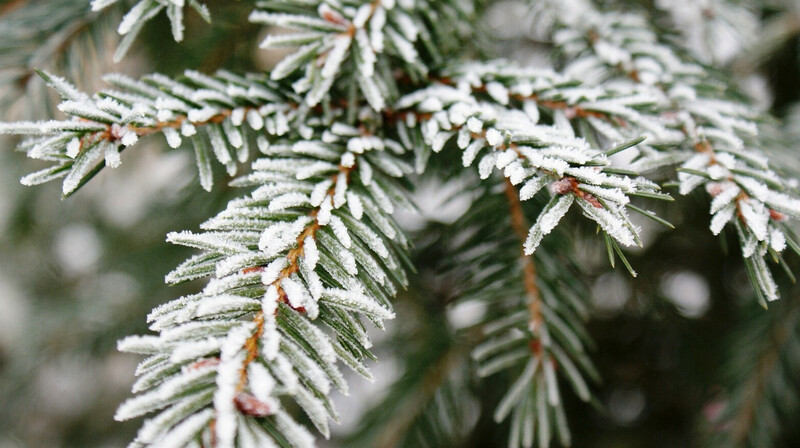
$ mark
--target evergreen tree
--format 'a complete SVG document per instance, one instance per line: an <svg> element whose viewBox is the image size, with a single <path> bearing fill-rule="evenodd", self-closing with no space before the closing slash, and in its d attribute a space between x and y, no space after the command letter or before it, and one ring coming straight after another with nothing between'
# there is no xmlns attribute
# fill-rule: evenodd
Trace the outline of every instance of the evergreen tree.
<svg viewBox="0 0 800 448"><path fill-rule="evenodd" d="M16 147L39 164L21 183L32 186L59 180L65 201L53 207L82 213L80 193L106 178L152 141L195 156L197 178L187 182L167 173L142 221L190 228L167 233L167 242L195 250L165 277L180 289L179 298L159 304L146 316L147 330L132 322L157 288L131 292L124 310L94 308L121 290L118 276L84 308L53 319L65 328L77 314L92 329L80 344L101 346L129 329L141 334L119 339L118 350L141 355L132 396L117 407L115 420L142 419L130 447L485 446L705 446L793 446L800 438L792 423L800 414L800 311L794 279L800 243L793 230L800 215L800 189L795 149L800 141L800 108L795 108L800 10L794 2L523 0L498 2L446 0L270 0L232 2L188 0L9 0L0 4L3 117L0 134L25 136ZM115 257L130 258L146 279L173 254L135 246L139 229L103 233ZM9 416L25 406L27 367L14 364L3 392ZM39 215L19 199L10 239L34 240ZM74 226L61 236L66 259L95 233ZM364 400L358 376L378 381L380 394L357 413L352 402ZM391 359L400 373L392 381L370 371L379 359ZM36 359L48 345L34 342L9 360ZM110 201L127 200L120 188L96 190ZM338 433L329 423L352 420L351 413L361 420ZM82 430L125 434L125 426L100 429L89 425ZM63 355L81 369L80 355L64 350ZM54 283L45 296L70 295ZM133 178L127 188L144 190L147 182ZM37 263L36 257L15 251L20 260ZM140 75L141 65L166 72ZM9 428L9 443L26 432ZM87 445L90 435L69 443Z"/></svg>

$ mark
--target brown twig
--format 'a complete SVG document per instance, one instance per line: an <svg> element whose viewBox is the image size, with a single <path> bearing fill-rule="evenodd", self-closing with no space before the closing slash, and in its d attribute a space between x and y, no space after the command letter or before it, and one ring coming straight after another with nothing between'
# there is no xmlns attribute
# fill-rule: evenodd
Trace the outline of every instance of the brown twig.
<svg viewBox="0 0 800 448"><path fill-rule="evenodd" d="M533 256L529 256L525 255L521 245L521 250L520 260L523 266L523 278L527 299L527 307L529 314L529 321L533 332L537 337L539 332L543 318L541 310L541 297L537 282L537 274ZM517 190L509 180L505 178L505 193L509 203L511 219L511 226L523 245L527 238L528 227ZM531 345L532 350L538 354L541 349L541 345Z"/></svg>
<svg viewBox="0 0 800 448"><path fill-rule="evenodd" d="M289 303L286 293L281 286L282 281L299 271L299 258L305 254L305 238L316 239L316 233L322 227L317 218L319 209L315 209L308 215L314 219L312 223L307 226L296 239L296 245L286 254L287 265L280 273L277 279L269 286L275 286L278 292L280 302ZM260 310L255 317L256 330L247 340L244 347L247 352L247 356L240 370L240 378L236 388L237 392L242 392L248 382L248 366L258 357L258 343L263 333L265 321L264 311ZM345 173L345 182L349 182L350 175L355 166L348 167L340 166L337 174L332 177L333 183L328 192L328 197L334 193L340 173ZM243 272L256 272L264 268L260 266L255 266L244 269ZM294 310L301 313L306 311L303 307L298 307Z"/></svg>

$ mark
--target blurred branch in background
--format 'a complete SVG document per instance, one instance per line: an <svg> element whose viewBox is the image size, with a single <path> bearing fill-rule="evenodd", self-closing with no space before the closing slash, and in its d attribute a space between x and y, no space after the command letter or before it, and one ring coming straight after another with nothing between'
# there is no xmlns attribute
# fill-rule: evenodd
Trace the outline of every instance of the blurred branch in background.
<svg viewBox="0 0 800 448"><path fill-rule="evenodd" d="M143 331L146 312L170 296L190 291L194 285L169 289L163 282L164 275L184 258L187 252L164 243L164 234L178 228L191 228L220 208L229 192L224 188L203 196L192 195L193 163L186 152L166 152L152 141L113 176L103 177L64 206L53 188L31 189L19 185L19 178L34 167L12 151L0 151L0 253L7 255L0 259L0 414L0 447L125 446L137 428L113 422L113 411L129 392L137 357L117 353L116 342L122 335ZM68 77L87 90L99 89L101 74L119 70L136 76L152 69L155 60L146 55L162 49L152 47L158 40L159 23L152 24L153 32L135 48L135 54L121 65L110 61L120 37L116 33L123 5L91 13L89 2L68 0L10 0L0 4L0 116L4 119L41 119L57 114L53 93L33 69L45 69ZM217 49L184 47L185 55L205 60L208 53L225 54ZM231 41L232 27L226 27L205 38L221 45ZM3 148L11 147L9 139L1 137ZM218 66L226 61L207 62Z"/></svg>
<svg viewBox="0 0 800 448"><path fill-rule="evenodd" d="M797 379L800 375L800 304L796 300L779 305L774 314L761 314L751 310L743 309L728 350L724 380L704 408L705 428L710 435L711 447L731 447L792 446L798 435L797 428L787 428L779 423L784 419L797 415L800 404L800 386Z"/></svg>
<svg viewBox="0 0 800 448"><path fill-rule="evenodd" d="M91 12L89 2L66 0L9 0L0 6L0 39L4 43L0 51L0 115L3 119L18 118L44 118L50 116L55 110L52 93L48 92L43 81L35 74L34 69L43 69L60 73L78 81L81 86L87 88L94 86L99 75L110 70L110 56L119 40L115 33L116 25L120 17L119 8L113 8L101 13Z"/></svg>

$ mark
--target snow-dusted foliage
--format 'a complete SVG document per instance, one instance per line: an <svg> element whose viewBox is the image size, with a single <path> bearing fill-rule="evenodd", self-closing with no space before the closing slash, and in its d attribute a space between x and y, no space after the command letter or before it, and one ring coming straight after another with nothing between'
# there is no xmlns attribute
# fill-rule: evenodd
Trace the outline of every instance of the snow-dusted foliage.
<svg viewBox="0 0 800 448"><path fill-rule="evenodd" d="M170 148L178 148L185 139L192 142L196 153L201 185L208 191L213 187L212 159L216 159L225 167L229 175L235 175L239 165L251 158L249 131L265 131L266 135L281 136L290 131L290 124L306 113L307 109L294 107L289 97L277 91L271 81L260 75L242 77L226 72L220 72L214 77L188 70L182 83L156 73L138 81L119 74L106 75L105 80L114 87L91 96L77 90L63 78L43 73L46 80L63 97L59 109L72 118L66 121L28 122L0 124L0 132L37 136L19 146L32 158L51 162L52 166L27 176L21 181L28 186L63 177L63 193L68 196L106 166L114 168L120 165L120 153L138 142L141 137L153 134L162 134Z"/></svg>
<svg viewBox="0 0 800 448"><path fill-rule="evenodd" d="M124 16L118 27L119 34L124 36L118 47L114 57L115 62L124 58L134 41L141 32L145 24L160 14L165 11L169 19L174 39L179 42L183 40L185 32L184 13L187 5L198 14L207 22L211 21L210 13L206 5L195 0L139 0ZM91 7L93 11L99 11L118 3L120 0L91 0Z"/></svg>
<svg viewBox="0 0 800 448"><path fill-rule="evenodd" d="M370 379L370 373L364 362L371 345L363 322L378 324L394 316L390 302L397 286L407 284L402 263L407 244L399 229L389 216L402 193L391 178L411 170L397 157L403 153L398 144L375 137L368 138L349 126L335 122L330 131L312 132L307 140L293 142L281 139L260 145L265 156L253 162L252 173L234 181L234 185L256 187L248 196L232 201L225 210L202 225L202 233L178 232L167 235L170 242L202 249L202 253L186 261L166 277L170 284L209 276L210 282L200 294L180 298L156 308L148 319L158 336L131 337L120 342L120 350L150 355L136 372L141 377L133 389L140 394L121 405L116 417L122 420L161 410L146 422L133 446L164 446L173 438L216 440L216 446L277 446L282 437L293 446L312 446L314 438L287 413L283 401L290 398L298 404L322 434L328 436L328 419L339 420L328 396L333 387L346 395L348 388L338 366L339 361ZM202 424L185 426L202 414ZM277 429L281 437L268 443ZM206 424L213 418L213 428Z"/></svg>
<svg viewBox="0 0 800 448"><path fill-rule="evenodd" d="M106 75L110 88L89 96L58 75L39 73L60 96L64 120L0 123L0 133L27 136L18 149L50 165L21 179L26 186L63 178L63 195L72 195L105 167L120 167L123 152L154 134L175 150L192 141L202 188L212 191L216 159L244 192L196 231L171 232L166 240L200 251L165 277L169 284L207 278L203 291L160 305L148 317L152 334L122 339L119 350L147 355L136 371L135 397L119 406L118 420L147 417L132 447L313 447L315 437L300 421L307 419L325 438L330 435L329 420L338 421L330 391L348 392L341 364L370 379L366 361L373 358L367 327L395 317L391 300L408 282L410 240L392 217L397 208L415 209L406 196L423 178L440 175L428 169L430 160L456 154L448 169L475 178L471 208L456 220L443 263L458 276L453 302L482 302L487 308L470 349L480 378L507 370L511 379L493 415L498 422L511 418L510 447L571 443L559 380L585 402L591 397L587 379L598 379L585 349L592 344L582 323L589 315L577 265L569 256L573 236L561 229L571 222L591 223L570 228L607 250L612 266L617 256L635 277L622 247L644 245L632 212L672 227L642 204L674 200L664 186L664 172L674 168L680 196L704 189L710 201L710 229L716 236L728 228L738 235L746 267L762 302L778 299L778 286L766 264L789 247L800 250L783 221L800 217L797 184L772 166L759 131L760 113L727 90L726 81L660 40L643 15L599 11L587 0L530 0L526 19L558 49L558 70L526 68L505 60L478 60L480 39L463 26L483 10L482 2L410 0L256 1L248 21L268 27L262 49L290 48L270 72L254 74L184 72L181 77ZM184 39L183 13L188 7L209 20L207 7L194 0L140 0L122 18L118 58L125 53L146 22L166 10L176 41ZM675 20L698 20L691 8L656 2L676 14ZM467 377L442 373L438 383L462 385ZM426 395L457 403L450 390L440 393L426 385ZM428 404L425 416L442 419L443 403ZM475 423L474 412L455 428L463 435ZM734 25L750 19L720 12L719 19ZM92 9L103 10L117 0L93 0ZM688 44L706 56L709 51L687 35ZM708 0L705 9L726 1ZM749 31L735 25L745 40Z"/></svg>
<svg viewBox="0 0 800 448"><path fill-rule="evenodd" d="M552 198L531 228L525 243L525 255L532 255L544 236L551 232L574 202L608 235L625 246L641 244L636 226L632 224L626 210L632 196L672 199L661 192L658 185L632 172L620 174L614 170L607 156L641 143L642 139L626 142L616 119L623 119L648 131L654 141L664 141L671 133L635 109L647 106L652 99L639 94L573 86L569 80L553 73L515 68L506 61L455 68L439 83L401 98L396 107L404 119L398 125L403 129L413 129L419 136L406 136L406 140L422 141L434 152L439 152L452 139L463 152L462 161L466 168L477 162L480 177L487 180L494 169L499 169L512 185L520 186L519 194L522 200L530 199L546 186ZM596 138L622 145L603 151L576 134L572 120L585 120L596 129ZM424 169L424 162L418 158L418 170ZM430 156L424 151L420 157L424 160ZM539 122L544 114L547 122ZM414 112L403 114L411 107Z"/></svg>
<svg viewBox="0 0 800 448"><path fill-rule="evenodd" d="M749 47L757 35L759 26L758 18L750 2L733 0L657 0L655 3L658 8L668 12L675 28L683 34L684 44L698 60L707 63L726 64L744 48Z"/></svg>
<svg viewBox="0 0 800 448"><path fill-rule="evenodd" d="M351 102L358 91L374 110L380 111L388 105L397 90L396 81L389 71L392 66L401 67L404 76L414 81L425 79L430 69L419 53L423 47L429 58L438 62L442 60L441 52L451 45L458 32L458 20L471 10L470 2L411 1L380 0L351 2L262 1L248 19L255 23L292 29L295 33L268 35L261 43L261 48L268 49L299 46L296 51L281 60L271 72L271 79L278 80L292 77L292 88L296 93L304 95L306 104L314 106L322 102L336 82L349 86L349 93L345 98Z"/></svg>
<svg viewBox="0 0 800 448"><path fill-rule="evenodd" d="M474 235L467 239L453 238L448 246L454 275L464 279L458 290L460 300L467 303L486 303L488 311L481 325L481 340L471 350L471 357L478 365L476 374L483 379L507 371L513 380L492 413L495 422L510 420L509 446L549 446L554 439L564 446L570 446L571 434L567 424L562 395L565 383L583 402L591 399L590 384L600 380L586 350L592 344L584 324L589 311L582 282L577 281L575 268L563 252L564 237L545 240L532 258L520 252L520 236L495 227L493 222L486 219L487 214L511 214L510 226L518 233L525 233L517 214L521 212L519 200L505 200L502 194L486 189L479 199L482 206L474 208L459 219L456 235ZM487 271L508 273L501 280L484 276ZM505 196L515 195L511 182L505 184ZM484 250L474 251L476 240L480 241ZM572 196L564 195L561 200L572 202ZM506 254L498 258L497 253Z"/></svg>
<svg viewBox="0 0 800 448"><path fill-rule="evenodd" d="M730 97L725 84L697 63L687 60L671 47L661 42L643 16L625 13L602 13L592 8L585 8L578 21L573 11L567 11L553 1L549 12L564 18L553 34L554 43L570 58L563 71L592 85L613 85L625 89L636 89L653 98L652 113L662 125L682 134L677 145L656 145L655 149L668 149L668 154L655 152L633 163L634 169L645 170L663 162L675 162L674 150L680 150L682 161L677 170L679 193L685 195L702 186L712 199L710 229L718 235L727 224L736 229L752 281L758 288L762 302L776 300L779 295L765 258L778 259L791 238L783 223L789 217L800 218L800 197L797 192L797 181L780 175L769 162L764 145L759 138L759 111Z"/></svg>

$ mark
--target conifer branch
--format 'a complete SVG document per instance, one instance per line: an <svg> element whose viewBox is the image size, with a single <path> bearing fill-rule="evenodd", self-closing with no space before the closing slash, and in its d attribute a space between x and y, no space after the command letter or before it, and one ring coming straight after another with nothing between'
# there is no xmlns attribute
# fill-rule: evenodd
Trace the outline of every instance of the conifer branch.
<svg viewBox="0 0 800 448"><path fill-rule="evenodd" d="M367 421L372 443L439 446L459 439L476 424L478 403L466 391L471 374L464 352L470 351L480 378L504 372L509 384L493 413L497 423L510 419L509 447L571 443L560 383L563 378L583 402L591 399L589 381L599 379L586 351L593 343L584 325L589 313L578 261L572 259L573 236L546 237L570 225L566 215L576 205L597 227L613 264L615 252L635 277L620 246L644 245L631 211L668 225L662 218L633 204L639 198L672 201L654 180L660 167L676 167L679 192L686 195L703 185L711 200L711 232L718 235L726 225L738 234L746 267L763 303L778 298L778 287L766 263L767 256L780 261L786 246L800 252L784 221L800 217L798 182L782 177L765 156L766 140L758 136L760 115L724 87L730 84L662 41L641 15L599 12L589 0L533 1L533 13L568 63L560 72L522 68L506 61L471 61L479 34L471 31L486 4L451 0L359 0L355 1L261 0L248 17L253 24L294 29L294 34L270 34L261 44L264 49L291 48L270 73L239 75L223 71L211 76L187 69L178 79L156 74L134 79L121 75L106 75L111 88L89 96L59 76L40 74L62 99L59 109L67 120L0 123L0 133L28 136L18 148L50 165L22 179L24 184L37 184L63 177L62 194L71 195L105 167L119 167L122 152L147 136L160 134L173 149L192 139L202 188L212 189L214 157L233 178L242 167L249 167L229 184L248 189L195 232L170 232L167 241L200 250L165 277L170 284L208 278L203 290L157 307L148 318L153 334L125 338L118 348L147 356L138 368L134 394L116 413L119 421L148 415L131 447L310 447L316 438L296 419L299 409L325 438L330 435L329 420L338 421L330 390L349 391L339 362L370 379L366 361L374 358L366 326L394 318L392 299L407 283L409 241L392 215L397 207L413 208L406 192L446 163L448 150L460 158L465 174L449 165L443 183L472 176L473 164L481 181L467 185L473 203L441 240L448 250L440 263L455 280L456 304L483 303L473 330L481 341L455 342L446 313L434 317L433 338L446 338L437 349L425 346L413 354L431 362L411 368ZM778 409L768 400L777 377L798 370L790 355L797 313L792 313L757 356L757 368L735 387L728 417L738 427L728 434L735 442L750 443L765 424L758 411ZM124 36L115 57L121 59L145 24L165 11L175 40L185 38L184 15L187 6L209 21L208 9L196 0L136 0L117 29ZM0 10L0 21L38 2L14 3ZM93 11L123 4L117 0L93 0ZM426 438L423 421L445 429ZM451 425L441 417L451 410L463 421Z"/></svg>
<svg viewBox="0 0 800 448"><path fill-rule="evenodd" d="M389 301L397 284L406 284L401 258L407 242L388 216L396 204L404 205L403 193L390 179L409 171L399 157L403 152L401 145L347 125L323 122L310 131L320 139L302 140L294 133L261 148L267 157L254 161L253 173L235 181L235 185L259 187L249 197L232 202L226 211L203 225L206 233L170 233L171 242L204 249L205 253L190 259L166 278L173 283L211 275L215 277L201 294L180 299L161 307L151 315L152 329L161 332L160 337L135 337L121 342L121 349L163 357L164 366L155 372L174 376L162 384L191 381L197 368L218 386L213 395L191 396L196 404L174 405L146 423L137 440L142 446L157 445L177 434L187 434L180 425L172 427L172 413L182 412L186 421L199 422L189 435L215 441L216 446L232 446L235 438L247 447L246 436L259 446L271 438L288 441L293 446L310 446L313 438L294 422L279 401L281 396L291 397L304 409L317 428L327 437L329 418L338 419L327 395L331 384L346 393L346 384L336 365L337 358L364 376L370 375L363 363L370 345L360 315L379 325L381 320L393 317ZM157 409L153 403L165 386L131 399L120 408L117 418L126 419ZM315 326L314 321L325 323L334 334L330 337ZM147 368L141 381L152 385L151 373ZM152 356L143 365L154 363Z"/></svg>
<svg viewBox="0 0 800 448"><path fill-rule="evenodd" d="M679 192L685 195L704 185L712 200L710 229L716 236L728 223L736 230L745 262L760 303L765 306L779 297L777 285L766 263L767 257L780 261L777 255L786 248L788 235L783 224L787 217L800 218L800 200L796 182L782 177L772 169L762 150L763 144L758 137L758 115L731 98L721 83L699 65L684 59L668 46L659 42L657 36L642 17L630 14L602 13L590 6L586 7L579 19L553 2L552 9L560 24L553 34L554 41L571 59L564 71L593 84L614 80L626 82L662 98L655 103L655 112L672 127L682 133L681 146L687 154L678 170ZM647 166L652 162L645 160L637 165Z"/></svg>
<svg viewBox="0 0 800 448"><path fill-rule="evenodd" d="M779 351L789 337L789 329L780 328L771 343L769 348L756 360L754 373L745 386L743 392L743 404L731 421L733 446L744 446L751 433L756 420L756 409L766 393L768 378L772 374L779 360Z"/></svg>
<svg viewBox="0 0 800 448"><path fill-rule="evenodd" d="M198 14L207 22L211 21L210 13L206 5L195 0L140 0L126 13L118 27L118 33L124 36L114 56L115 63L122 60L127 53L136 37L140 34L145 24L157 16L164 10L171 24L171 30L175 41L179 42L184 39L184 10L187 5ZM99 11L116 4L120 0L91 0L91 7L93 11Z"/></svg>
<svg viewBox="0 0 800 448"><path fill-rule="evenodd" d="M420 384L412 397L406 397L401 410L394 415L392 419L385 423L382 431L376 436L374 448L390 448L400 446L403 441L410 439L411 429L425 413L429 413L431 407L436 407L434 400L441 392L447 381L451 379L456 368L466 368L460 347L454 347L444 353L442 357L429 367L420 380Z"/></svg>
<svg viewBox="0 0 800 448"><path fill-rule="evenodd" d="M0 123L0 133L29 135L34 136L20 145L20 149L27 152L30 157L51 162L55 165L25 177L22 182L27 185L39 184L65 176L62 193L69 196L106 166L117 167L121 162L120 153L138 142L140 137L161 133L171 148L179 148L184 138L191 138L194 143L202 187L208 191L213 185L213 175L207 141L212 148L215 158L225 166L229 175L236 175L237 163L247 162L250 153L248 133L243 126L245 122L252 131L266 130L269 136L282 136L288 132L292 121L310 114L307 108L298 107L292 96L280 93L275 84L258 75L242 77L222 71L214 78L193 71L187 71L185 82L177 82L157 73L137 81L122 75L106 75L105 80L117 88L99 92L91 97L78 90L62 78L46 73L40 73L64 100L58 107L72 119L65 121ZM262 138L258 143L262 148L268 141ZM206 131L202 137L198 133L203 127ZM309 126L298 123L305 130Z"/></svg>
<svg viewBox="0 0 800 448"><path fill-rule="evenodd" d="M658 1L655 6L668 14L673 24L673 28L681 33L683 47L687 50L698 60L706 64L725 66L743 49L749 47L760 31L755 5L744 2L736 2L729 0L705 0L701 2L680 0L676 1ZM721 46L715 36L726 36L727 45Z"/></svg>
<svg viewBox="0 0 800 448"><path fill-rule="evenodd" d="M589 219L596 221L603 231L623 245L641 244L637 230L625 211L631 195L670 200L669 196L659 192L659 186L631 171L620 171L628 175L617 175L604 151L593 149L585 139L577 137L566 111L584 111L591 107L603 110L616 100L626 105L613 109L615 113L600 113L605 118L616 122L616 115L624 115L630 127L647 122L647 118L635 111L632 106L648 102L648 98L610 91L593 91L594 105L579 102L590 93L578 88L572 89L567 80L552 73L508 67L500 68L495 64L475 65L453 69L457 73L470 73L472 78L456 80L457 87L435 85L400 98L396 109L413 111L413 117L397 124L416 132L415 141L424 141L428 147L425 151L440 152L451 139L463 150L463 163L466 168L479 158L480 178L488 178L494 168L501 169L514 186L526 182L520 192L521 199L528 200L549 184L553 200L537 219L526 240L525 253L530 255L576 201ZM544 111L552 114L553 124L540 123L542 102ZM670 133L648 125L647 130L658 139ZM422 170L429 153L424 152L418 157L417 170ZM643 141L639 139L629 143L617 141L623 150ZM510 103L512 97L521 95L527 100L520 105ZM603 125L602 131L618 138L622 135ZM486 90L488 97L476 96L472 92ZM595 114L584 113L589 119L598 120ZM406 146L411 139L406 136Z"/></svg>
<svg viewBox="0 0 800 448"><path fill-rule="evenodd" d="M725 381L727 387L723 395L714 399L720 401L721 411L709 418L710 434L709 440L712 446L755 447L760 446L772 446L779 437L780 428L774 425L773 416L781 414L793 415L798 410L797 400L784 400L785 396L794 396L800 387L796 379L800 368L795 356L800 335L800 310L795 304L788 302L780 304L784 309L774 315L764 315L744 324L732 342Z"/></svg>
<svg viewBox="0 0 800 448"><path fill-rule="evenodd" d="M449 30L457 30L459 21L469 14L458 1L436 1L426 0L412 3L392 0L373 0L360 2L357 6L346 6L333 2L317 4L301 1L259 1L258 8L249 17L253 23L297 29L301 32L285 35L270 35L260 44L263 49L299 47L296 51L283 59L275 66L270 75L273 80L289 78L299 71L304 74L293 81L292 88L299 94L303 94L305 103L311 107L320 104L346 74L349 93L341 95L352 103L355 99L354 94L358 92L375 111L381 111L396 100L397 87L393 78L392 69L398 69L411 80L424 80L431 66L441 65L445 60L444 53L465 42Z"/></svg>
<svg viewBox="0 0 800 448"><path fill-rule="evenodd" d="M8 118L16 103L24 96L35 97L31 102L34 108L25 112L26 116L37 117L44 114L37 106L45 106L48 91L37 80L35 71L42 69L64 71L70 73L97 73L105 68L103 63L107 45L101 38L112 27L111 22L116 15L116 8L103 13L91 13L86 3L64 0L6 2L0 14L0 40L6 42L0 61L0 116ZM48 114L53 112L45 109Z"/></svg>
<svg viewBox="0 0 800 448"><path fill-rule="evenodd" d="M357 430L340 441L343 446L370 448L409 448L421 446L452 447L467 443L479 415L478 404L472 392L473 372L468 355L469 344L456 335L442 310L431 310L438 305L425 300L425 291L415 295L407 305L417 305L412 317L418 324L414 326L400 326L395 332L394 339L384 347L391 351L402 365L402 374L394 383L387 387L385 395L365 412ZM420 283L410 289L424 288L429 285Z"/></svg>
<svg viewBox="0 0 800 448"><path fill-rule="evenodd" d="M528 237L524 212L515 187L505 179L492 193L486 191L458 222L454 234L476 236L449 244L451 273L462 285L456 293L460 303L482 302L487 305L487 312L479 326L481 337L471 352L478 365L477 374L483 378L506 370L511 374L508 389L494 411L494 418L498 423L510 417L509 447L547 446L556 438L565 446L570 444L570 434L565 417L557 375L562 374L582 400L590 400L590 394L585 376L596 380L597 375L584 349L590 343L582 322L586 315L581 284L563 270L572 263L561 255L569 252L560 246L565 240L546 239L533 256L520 251ZM510 229L496 227L495 222L486 218L500 213L509 216Z"/></svg>
<svg viewBox="0 0 800 448"><path fill-rule="evenodd" d="M300 259L309 257L306 253L306 244L317 246L317 232L322 226L318 217L321 209L316 207L308 215L313 219L296 238L295 247L286 254L286 265L280 272L275 280L268 286L276 288L278 295L278 301L287 304L296 311L302 313L306 311L303 306L292 306L287 294L282 285L283 281L300 271ZM263 334L265 319L263 308L256 315L254 319L256 330L248 339L245 345L247 356L240 370L240 378L236 390L241 393L248 381L248 365L258 357L258 342ZM342 182L348 183L350 175L355 165L346 167L340 165L338 174L332 176L332 184L325 195L332 198L336 194L337 184L341 179L340 175L344 175ZM250 272L262 272L267 266L258 266L244 269Z"/></svg>

